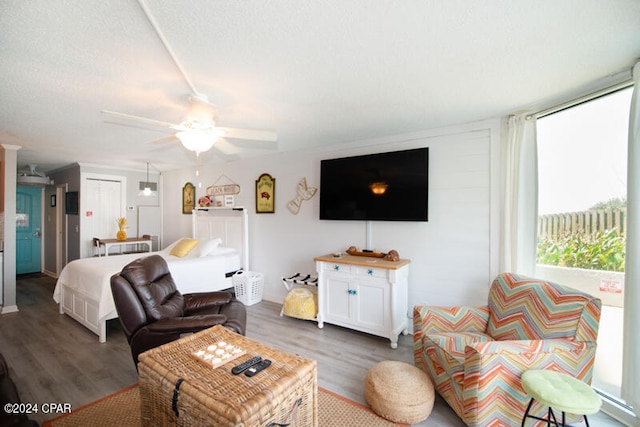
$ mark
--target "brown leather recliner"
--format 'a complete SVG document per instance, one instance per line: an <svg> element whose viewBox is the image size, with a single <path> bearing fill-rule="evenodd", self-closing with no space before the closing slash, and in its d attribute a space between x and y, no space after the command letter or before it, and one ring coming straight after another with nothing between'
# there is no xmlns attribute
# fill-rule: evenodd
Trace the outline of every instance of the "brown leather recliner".
<svg viewBox="0 0 640 427"><path fill-rule="evenodd" d="M165 260L160 255L152 255L134 261L125 266L121 272L111 277L111 287L120 322L130 345L133 358L137 368L139 354L143 352L169 342L179 339L181 335L202 330L220 324L244 336L246 324L246 309L243 303L237 300L231 292L223 291L183 294L178 291Z"/></svg>

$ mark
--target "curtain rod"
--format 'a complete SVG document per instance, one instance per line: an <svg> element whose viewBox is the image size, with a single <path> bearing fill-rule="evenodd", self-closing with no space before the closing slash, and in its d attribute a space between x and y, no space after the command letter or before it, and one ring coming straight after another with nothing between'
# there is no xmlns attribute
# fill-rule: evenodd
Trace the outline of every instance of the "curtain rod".
<svg viewBox="0 0 640 427"><path fill-rule="evenodd" d="M578 105L612 93L616 91L628 88L633 86L633 79L629 79L622 82L604 88L580 97L537 112L526 116L527 121L533 118L538 119L561 111Z"/></svg>

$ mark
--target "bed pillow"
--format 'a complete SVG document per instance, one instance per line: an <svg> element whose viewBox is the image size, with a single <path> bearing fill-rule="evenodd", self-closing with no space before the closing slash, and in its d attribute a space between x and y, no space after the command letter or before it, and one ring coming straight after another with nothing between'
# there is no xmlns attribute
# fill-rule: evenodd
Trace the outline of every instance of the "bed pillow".
<svg viewBox="0 0 640 427"><path fill-rule="evenodd" d="M182 238L171 250L169 255L180 257L184 257L195 248L198 243L198 241L194 239Z"/></svg>
<svg viewBox="0 0 640 427"><path fill-rule="evenodd" d="M197 246L191 251L190 255L196 257L203 257L207 256L213 252L222 242L220 238L215 239L207 240L199 240Z"/></svg>

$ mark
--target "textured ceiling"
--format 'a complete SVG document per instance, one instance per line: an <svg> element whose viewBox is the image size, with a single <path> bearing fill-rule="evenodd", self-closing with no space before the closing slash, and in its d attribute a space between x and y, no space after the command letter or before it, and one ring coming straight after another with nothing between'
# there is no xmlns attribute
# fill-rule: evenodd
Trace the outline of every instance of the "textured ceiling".
<svg viewBox="0 0 640 427"><path fill-rule="evenodd" d="M219 125L277 130L279 150L285 151L421 130L501 116L523 109L545 106L628 69L640 58L640 3L636 0L502 0L482 1L460 0L241 0L88 0L1 0L0 9L0 143L20 145L19 166L34 162L44 172L74 162L113 164L143 168L147 160L163 170L195 164L195 153L185 151L177 142L151 143L169 134L106 120L100 111L105 109L176 123L185 116L193 90L206 95L217 107ZM219 149L239 157L273 152L231 139ZM142 9L145 4L183 68L184 74L177 68ZM202 162L222 161L213 151L202 154Z"/></svg>

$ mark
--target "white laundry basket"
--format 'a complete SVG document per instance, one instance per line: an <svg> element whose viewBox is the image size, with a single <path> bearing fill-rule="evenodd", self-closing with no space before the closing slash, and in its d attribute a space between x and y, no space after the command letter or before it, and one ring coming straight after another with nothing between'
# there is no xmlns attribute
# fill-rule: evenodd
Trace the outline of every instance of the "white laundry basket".
<svg viewBox="0 0 640 427"><path fill-rule="evenodd" d="M264 278L262 273L241 270L232 276L232 284L233 284L237 300L248 306L255 304L261 301L262 299L264 283Z"/></svg>

